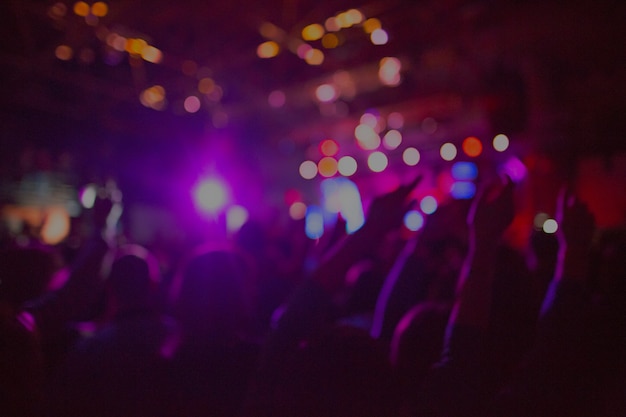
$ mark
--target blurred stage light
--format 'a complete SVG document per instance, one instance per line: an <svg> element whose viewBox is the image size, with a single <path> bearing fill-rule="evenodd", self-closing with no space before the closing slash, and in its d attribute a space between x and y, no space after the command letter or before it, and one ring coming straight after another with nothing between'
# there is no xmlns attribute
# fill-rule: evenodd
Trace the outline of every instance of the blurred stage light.
<svg viewBox="0 0 626 417"><path fill-rule="evenodd" d="M499 172L506 175L510 177L513 182L518 183L524 180L527 174L527 170L523 162L516 157L512 156L500 167Z"/></svg>
<svg viewBox="0 0 626 417"><path fill-rule="evenodd" d="M305 222L305 233L308 238L313 239L318 239L322 237L324 232L324 217L323 212L321 208L316 206L309 206L306 211Z"/></svg>
<svg viewBox="0 0 626 417"><path fill-rule="evenodd" d="M268 98L268 102L271 107L276 108L278 108L283 107L286 101L286 97L284 92L280 90L274 90L269 94Z"/></svg>
<svg viewBox="0 0 626 417"><path fill-rule="evenodd" d="M383 45L387 43L388 41L388 36L387 32L383 29L379 28L380 29L376 29L371 33L370 37L372 44L377 45Z"/></svg>
<svg viewBox="0 0 626 417"><path fill-rule="evenodd" d="M558 223L553 219L547 219L543 224L542 228L545 233L550 234L555 234L558 229Z"/></svg>
<svg viewBox="0 0 626 417"><path fill-rule="evenodd" d="M450 192L453 198L458 199L470 199L475 196L476 191L476 187L474 183L466 181L456 181L452 186Z"/></svg>
<svg viewBox="0 0 626 417"><path fill-rule="evenodd" d="M267 41L260 44L257 48L257 56L260 58L270 58L274 57L279 53L280 49L279 45L273 41Z"/></svg>
<svg viewBox="0 0 626 417"><path fill-rule="evenodd" d="M388 164L388 159L386 155L382 152L376 151L369 155L367 162L369 167L371 171L376 172L382 172L387 168Z"/></svg>
<svg viewBox="0 0 626 417"><path fill-rule="evenodd" d="M382 28L382 25L379 19L375 18L368 18L363 24L363 28L366 33L371 34L376 30Z"/></svg>
<svg viewBox="0 0 626 417"><path fill-rule="evenodd" d="M380 137L372 127L368 125L364 124L359 124L355 129L354 133L358 144L362 149L367 150L372 150L377 149L380 145L381 141Z"/></svg>
<svg viewBox="0 0 626 417"><path fill-rule="evenodd" d="M294 220L300 220L304 218L306 214L307 206L302 202L295 202L289 206L289 213L290 217Z"/></svg>
<svg viewBox="0 0 626 417"><path fill-rule="evenodd" d="M383 138L383 144L386 149L393 150L397 148L402 142L402 135L398 130L392 129L385 134Z"/></svg>
<svg viewBox="0 0 626 417"><path fill-rule="evenodd" d="M468 181L475 180L478 175L478 169L475 163L471 162L457 162L452 165L451 172L452 177L456 180L461 181Z"/></svg>
<svg viewBox="0 0 626 417"><path fill-rule="evenodd" d="M306 41L313 41L321 39L325 32L324 27L319 24L310 24L302 29L302 39Z"/></svg>
<svg viewBox="0 0 626 417"><path fill-rule="evenodd" d="M356 173L357 169L357 162L353 157L349 156L345 156L340 158L338 162L338 170L340 174L346 177L351 176Z"/></svg>
<svg viewBox="0 0 626 417"><path fill-rule="evenodd" d="M97 186L94 184L89 184L81 190L80 197L80 201L82 206L87 209L91 209L94 205L97 194Z"/></svg>
<svg viewBox="0 0 626 417"><path fill-rule="evenodd" d="M506 135L502 134L499 134L494 137L493 142L493 146L496 151L500 152L504 152L509 146L509 139Z"/></svg>
<svg viewBox="0 0 626 417"><path fill-rule="evenodd" d="M184 109L189 113L196 113L200 108L201 107L201 103L198 97L194 96L188 96L184 101Z"/></svg>
<svg viewBox="0 0 626 417"><path fill-rule="evenodd" d="M336 159L332 157L323 157L318 163L317 167L320 175L327 178L335 175L338 171L338 163Z"/></svg>
<svg viewBox="0 0 626 417"><path fill-rule="evenodd" d="M478 138L474 137L467 137L462 144L462 148L466 155L470 157L477 157L482 153L483 147L481 142Z"/></svg>
<svg viewBox="0 0 626 417"><path fill-rule="evenodd" d="M437 200L432 196L426 196L421 200L420 204L420 208L424 214L432 214L437 210L438 206Z"/></svg>
<svg viewBox="0 0 626 417"><path fill-rule="evenodd" d="M411 147L409 147L404 150L403 155L403 160L407 166L414 166L418 164L420 160L420 155L419 151L415 148Z"/></svg>
<svg viewBox="0 0 626 417"><path fill-rule="evenodd" d="M322 155L327 156L333 156L337 154L339 150L339 146L338 146L337 142L332 139L325 139L327 140L323 140L320 144L320 151Z"/></svg>
<svg viewBox="0 0 626 417"><path fill-rule="evenodd" d="M247 221L249 217L248 211L243 207L238 205L234 205L227 210L226 217L226 222L228 231L235 232L239 230Z"/></svg>
<svg viewBox="0 0 626 417"><path fill-rule="evenodd" d="M441 146L440 150L440 154L442 158L446 161L451 161L455 159L457 155L457 148L451 143L446 143Z"/></svg>
<svg viewBox="0 0 626 417"><path fill-rule="evenodd" d="M323 84L318 86L315 92L316 98L321 102L330 102L334 101L337 97L337 93L336 89L333 85L329 84Z"/></svg>
<svg viewBox="0 0 626 417"><path fill-rule="evenodd" d="M63 208L53 208L47 215L41 230L41 239L47 244L53 245L59 243L69 235L70 227L70 219L67 211Z"/></svg>
<svg viewBox="0 0 626 417"><path fill-rule="evenodd" d="M221 210L228 202L228 192L224 183L217 179L213 178L201 180L195 187L193 191L194 202L198 210L206 214L215 214Z"/></svg>
<svg viewBox="0 0 626 417"><path fill-rule="evenodd" d="M415 210L411 210L405 214L404 219L404 224L407 229L411 231L416 231L420 230L423 226L424 222L424 218L422 214Z"/></svg>
<svg viewBox="0 0 626 417"><path fill-rule="evenodd" d="M318 170L317 165L312 161L308 160L301 163L299 168L299 172L301 176L305 179L313 179L318 174Z"/></svg>

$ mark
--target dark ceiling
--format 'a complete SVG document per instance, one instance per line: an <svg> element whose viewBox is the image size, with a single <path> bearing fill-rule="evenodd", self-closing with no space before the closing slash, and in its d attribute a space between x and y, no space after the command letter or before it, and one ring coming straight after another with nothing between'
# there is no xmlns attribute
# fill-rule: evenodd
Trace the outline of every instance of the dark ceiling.
<svg viewBox="0 0 626 417"><path fill-rule="evenodd" d="M313 141L331 127L359 117L365 109L376 108L405 112L408 130L434 113L443 122L462 124L476 108L487 115L492 130L514 133L539 150L554 154L565 146L574 157L582 152L607 154L624 149L626 86L626 38L623 26L626 8L621 1L536 1L392 0L368 2L291 0L239 1L110 0L108 14L92 26L72 12L73 1L9 0L0 3L0 77L3 86L0 102L2 161L9 161L27 143L57 151L69 148L99 155L122 147L139 151L172 141L205 141L227 129L240 143L271 148L288 136L298 145ZM286 48L273 59L258 59L255 48L266 39L259 33L261 25L268 21L284 31L288 39L298 38L302 28L356 6L365 16L378 18L389 34L389 44L374 46L359 26L342 31L343 45L328 51L321 66L310 66ZM163 51L163 61L156 65L123 55L110 62L105 35L112 32L142 38ZM193 61L224 90L221 98L192 115L181 110L182 100L197 89L198 71L187 76L181 69L185 61ZM311 96L314 88L340 72L347 72L356 85L356 95L342 101L339 113L325 112ZM397 87L383 87L371 81L381 57L396 56L403 62L403 82ZM168 107L161 111L145 108L139 101L140 92L154 84L162 85L168 93ZM268 106L267 95L278 88L286 93L286 105L279 110ZM55 48L63 44L72 47L75 56L67 62L55 58ZM64 16L53 16L51 8L61 3L68 9Z"/></svg>

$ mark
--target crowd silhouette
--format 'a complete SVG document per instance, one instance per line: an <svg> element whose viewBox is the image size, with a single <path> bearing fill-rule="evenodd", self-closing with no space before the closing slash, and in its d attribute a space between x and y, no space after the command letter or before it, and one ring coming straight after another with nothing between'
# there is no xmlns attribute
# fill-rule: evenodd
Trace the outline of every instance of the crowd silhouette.
<svg viewBox="0 0 626 417"><path fill-rule="evenodd" d="M507 177L486 185L463 210L439 210L420 232L405 238L398 234L405 213L411 208L410 196L420 177L372 200L363 227L347 236L340 221L330 240L316 245L291 230L281 234L269 225L250 220L231 241L197 247L180 260L173 271L165 271L148 249L111 238L111 200L99 197L91 211L92 233L83 240L78 254L69 261L52 248L31 244L26 247L4 242L0 254L0 416L73 416L360 417L471 417L626 416L626 247L622 230L597 231L592 214L571 190L564 188L557 198L557 234L536 233L524 252L509 246L503 236L515 216L514 183ZM462 215L467 228L454 235L437 234L438 223L457 222Z"/></svg>

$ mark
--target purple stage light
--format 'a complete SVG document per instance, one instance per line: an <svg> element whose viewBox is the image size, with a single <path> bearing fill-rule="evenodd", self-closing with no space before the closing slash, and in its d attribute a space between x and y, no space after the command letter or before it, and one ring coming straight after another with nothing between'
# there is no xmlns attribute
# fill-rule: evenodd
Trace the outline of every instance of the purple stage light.
<svg viewBox="0 0 626 417"><path fill-rule="evenodd" d="M204 213L213 215L220 211L228 202L229 198L227 189L224 183L215 178L208 178L198 182L193 191L194 202L197 209Z"/></svg>

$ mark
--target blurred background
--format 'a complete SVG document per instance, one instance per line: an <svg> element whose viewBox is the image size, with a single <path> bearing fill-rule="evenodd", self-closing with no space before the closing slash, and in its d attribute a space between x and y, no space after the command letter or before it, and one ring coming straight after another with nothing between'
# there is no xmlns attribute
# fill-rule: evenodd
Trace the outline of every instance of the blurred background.
<svg viewBox="0 0 626 417"><path fill-rule="evenodd" d="M518 244L523 245L533 227L553 231L554 205L559 188L567 182L584 198L602 228L623 227L626 217L626 117L626 30L626 4L620 1L553 1L428 0L344 1L280 0L263 1L135 0L87 1L7 0L0 3L0 193L2 238L23 239L38 237L52 244L72 239L71 228L99 192L124 200L123 232L129 239L149 246L186 243L231 234L250 218L281 225L296 222L313 239L320 238L341 213L349 232L359 227L370 199L422 173L424 179L413 197L420 203L404 223L409 231L419 230L428 216L446 204L470 199L483 182L505 173L519 184Z"/></svg>

